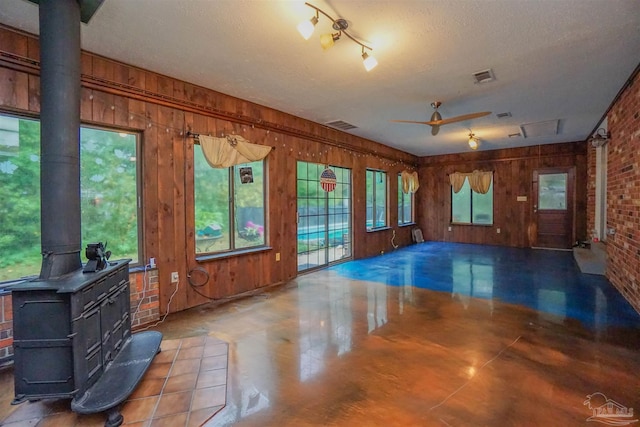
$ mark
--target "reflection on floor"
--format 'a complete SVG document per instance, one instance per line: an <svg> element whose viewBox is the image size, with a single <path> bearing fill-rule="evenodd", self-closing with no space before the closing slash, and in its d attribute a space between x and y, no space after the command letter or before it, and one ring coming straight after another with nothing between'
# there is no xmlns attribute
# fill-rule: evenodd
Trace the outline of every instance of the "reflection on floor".
<svg viewBox="0 0 640 427"><path fill-rule="evenodd" d="M606 408L620 408L617 421L635 421L631 409L640 407L637 374L640 370L640 318L602 276L580 274L570 253L465 245L423 243L372 259L350 262L304 275L285 285L263 294L222 305L206 305L171 316L160 327L167 340L206 336L216 337L229 343L226 405L204 426L563 426L586 425L588 421L611 421ZM2 394L10 394L1 377Z"/></svg>
<svg viewBox="0 0 640 427"><path fill-rule="evenodd" d="M202 425L225 405L227 369L227 344L219 339L203 336L183 339L163 340L161 347L162 351L155 358L139 385L122 407L122 413L125 425L146 426L194 427ZM70 401L50 399L20 404L0 425L8 427L36 426L85 427L102 427L105 423L105 414L97 414L88 416L75 414L70 409ZM3 394L13 391L13 384L10 389L3 388Z"/></svg>
<svg viewBox="0 0 640 427"><path fill-rule="evenodd" d="M391 254L352 262L332 267L339 275L353 279L372 281L393 286L404 286L411 284L416 287L449 293L464 304L468 304L471 297L486 299L491 303L499 301L522 305L551 315L556 320L580 321L582 325L596 331L605 331L612 326L640 327L640 320L637 313L604 277L581 273L571 252L511 248L461 244L428 242L409 247Z"/></svg>

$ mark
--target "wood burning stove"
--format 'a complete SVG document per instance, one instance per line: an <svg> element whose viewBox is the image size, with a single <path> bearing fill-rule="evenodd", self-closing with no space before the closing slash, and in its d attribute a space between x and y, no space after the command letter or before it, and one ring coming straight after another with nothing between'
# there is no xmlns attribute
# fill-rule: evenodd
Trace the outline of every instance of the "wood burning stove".
<svg viewBox="0 0 640 427"><path fill-rule="evenodd" d="M25 282L11 287L14 310L14 359L16 404L21 400L60 397L70 398L83 393L96 382L107 366L115 357L131 334L128 259L113 263L100 272L86 274L79 270L60 279Z"/></svg>
<svg viewBox="0 0 640 427"><path fill-rule="evenodd" d="M15 404L28 400L47 398L73 398L71 406L74 411L85 414L107 412L106 427L120 426L123 420L118 407L135 388L155 356L160 350L161 334L152 330L131 335L129 265L128 259L108 263L104 269L90 274L78 270L57 279L28 281L11 287L14 317L14 370Z"/></svg>

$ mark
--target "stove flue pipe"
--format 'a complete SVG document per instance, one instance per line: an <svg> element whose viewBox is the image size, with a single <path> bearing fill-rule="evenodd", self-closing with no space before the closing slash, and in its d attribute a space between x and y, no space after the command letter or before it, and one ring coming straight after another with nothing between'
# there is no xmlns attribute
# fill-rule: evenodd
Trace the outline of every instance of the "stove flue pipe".
<svg viewBox="0 0 640 427"><path fill-rule="evenodd" d="M80 97L81 81L80 6L77 0L39 0L40 47L41 135L41 245L43 258L40 275L42 280L55 279L82 267L80 254L81 248L80 169Z"/></svg>

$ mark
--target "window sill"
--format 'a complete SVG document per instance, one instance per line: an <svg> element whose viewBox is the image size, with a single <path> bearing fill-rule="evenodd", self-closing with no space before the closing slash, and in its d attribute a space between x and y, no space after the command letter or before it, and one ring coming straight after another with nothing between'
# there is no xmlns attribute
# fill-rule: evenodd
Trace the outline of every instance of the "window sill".
<svg viewBox="0 0 640 427"><path fill-rule="evenodd" d="M227 252L222 253L208 254L196 255L196 262L204 262L218 260L251 254L259 253L269 251L273 249L272 247L268 246L258 246L260 247L255 247L243 249Z"/></svg>
<svg viewBox="0 0 640 427"><path fill-rule="evenodd" d="M386 227L380 227L371 229L367 229L367 233L372 233L380 231L390 230L392 228L388 226L384 226Z"/></svg>
<svg viewBox="0 0 640 427"><path fill-rule="evenodd" d="M158 268L156 263L156 266L152 268L140 265L139 265L132 267L129 268L129 272L132 273L136 273L143 272L148 271L146 272L157 270Z"/></svg>
<svg viewBox="0 0 640 427"><path fill-rule="evenodd" d="M27 281L33 280L38 278L38 275L32 275L34 276L24 277L19 279L11 280L1 283L0 284L0 296L6 295L11 293L7 288L13 285ZM145 271L145 266L137 265L129 268L129 273L137 273ZM153 268L147 268L146 271L157 270L157 266Z"/></svg>
<svg viewBox="0 0 640 427"><path fill-rule="evenodd" d="M483 224L471 223L467 223L451 222L450 225L453 226L473 226L488 227L492 227L495 225L493 224Z"/></svg>
<svg viewBox="0 0 640 427"><path fill-rule="evenodd" d="M410 222L408 223L398 224L398 227L402 228L403 227L407 227L414 226L417 224L414 222Z"/></svg>
<svg viewBox="0 0 640 427"><path fill-rule="evenodd" d="M18 279L8 281L0 283L0 296L11 293L7 288L11 286L11 285L15 285L23 282L33 280L38 278L38 275L31 276ZM145 266L137 265L129 268L129 272L132 273L145 272ZM146 271L157 270L157 266L153 268L147 268Z"/></svg>
<svg viewBox="0 0 640 427"><path fill-rule="evenodd" d="M2 296L10 294L11 292L8 288L13 285L15 285L23 282L32 280L38 277L37 275L33 275L35 276L24 277L19 279L11 280L1 283L0 284L0 296Z"/></svg>

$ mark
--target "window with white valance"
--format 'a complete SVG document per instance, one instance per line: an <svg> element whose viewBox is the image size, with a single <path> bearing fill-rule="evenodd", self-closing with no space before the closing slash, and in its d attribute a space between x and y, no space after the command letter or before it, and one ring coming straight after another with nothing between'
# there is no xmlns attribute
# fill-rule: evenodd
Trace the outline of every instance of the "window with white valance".
<svg viewBox="0 0 640 427"><path fill-rule="evenodd" d="M266 163L264 159L273 148L251 143L237 134L219 138L199 134L198 141L200 148L194 148L194 179L195 249L196 255L203 255L243 250L267 245L267 236L265 211L266 189Z"/></svg>
<svg viewBox="0 0 640 427"><path fill-rule="evenodd" d="M451 222L458 224L493 225L493 172L489 171L480 171L476 170L470 173L456 172L449 175L449 179L451 187Z"/></svg>

